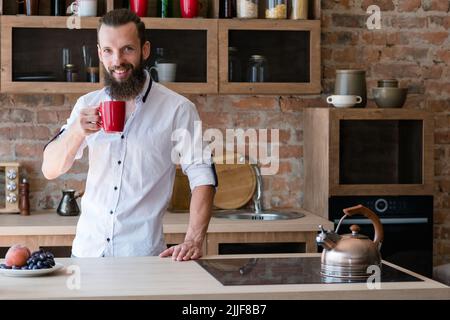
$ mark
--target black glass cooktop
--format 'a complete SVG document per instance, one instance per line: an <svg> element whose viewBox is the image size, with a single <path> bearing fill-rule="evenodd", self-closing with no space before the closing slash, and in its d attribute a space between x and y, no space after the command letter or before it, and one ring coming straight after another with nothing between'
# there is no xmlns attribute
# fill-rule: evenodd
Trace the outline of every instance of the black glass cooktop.
<svg viewBox="0 0 450 320"><path fill-rule="evenodd" d="M320 275L320 257L289 257L285 258L221 259L211 259L197 260L197 263L213 276L217 280L224 285L260 285L283 284L309 284L332 283L349 283L366 282L366 279L359 279L353 280L327 277ZM401 282L424 281L420 279L384 264L381 269L381 282Z"/></svg>

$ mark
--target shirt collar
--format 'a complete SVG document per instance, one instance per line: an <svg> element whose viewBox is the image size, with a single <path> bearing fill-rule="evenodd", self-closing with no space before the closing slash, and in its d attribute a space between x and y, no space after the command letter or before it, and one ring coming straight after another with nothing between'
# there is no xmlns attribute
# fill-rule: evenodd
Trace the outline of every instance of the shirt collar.
<svg viewBox="0 0 450 320"><path fill-rule="evenodd" d="M146 76L146 80L142 90L141 91L137 96L135 101L141 101L144 103L145 103L147 99L151 89L152 85L152 79L147 70L144 70Z"/></svg>

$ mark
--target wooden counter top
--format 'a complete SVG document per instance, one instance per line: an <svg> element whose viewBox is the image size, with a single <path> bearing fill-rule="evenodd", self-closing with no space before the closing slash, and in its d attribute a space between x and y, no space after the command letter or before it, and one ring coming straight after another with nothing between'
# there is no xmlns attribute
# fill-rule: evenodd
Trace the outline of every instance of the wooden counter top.
<svg viewBox="0 0 450 320"><path fill-rule="evenodd" d="M75 235L78 216L72 217L63 217L56 214L55 210L48 211L32 212L31 216L23 216L16 214L4 214L0 215L0 236L29 235ZM318 225L322 224L326 229L333 229L333 224L329 221L304 210L300 209L295 211L304 213L305 217L299 219L274 221L232 220L216 218L212 218L207 233L238 232L259 232L318 231ZM168 212L164 218L164 233L184 233L187 228L189 215L186 213L174 213Z"/></svg>
<svg viewBox="0 0 450 320"><path fill-rule="evenodd" d="M391 265L426 281L417 282L398 282L382 283L380 289L368 289L365 283L349 284L304 284L274 285L224 286L194 261L182 262L175 262L168 258L150 257L126 257L122 258L95 258L55 259L66 267L50 275L30 278L16 278L0 275L0 300L9 299L209 299L344 299L450 299L450 288L442 284L387 263ZM226 256L230 258L274 256L281 257L317 256L320 254L279 254L275 255L266 255ZM80 270L80 289L69 289L66 283L74 283L75 276L72 274L74 268ZM71 273L66 269L71 266Z"/></svg>

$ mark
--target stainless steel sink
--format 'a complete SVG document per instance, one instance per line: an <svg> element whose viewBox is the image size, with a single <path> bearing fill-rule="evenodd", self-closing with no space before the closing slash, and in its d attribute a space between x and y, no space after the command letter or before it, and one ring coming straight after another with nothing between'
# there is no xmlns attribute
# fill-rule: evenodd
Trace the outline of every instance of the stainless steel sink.
<svg viewBox="0 0 450 320"><path fill-rule="evenodd" d="M297 212L291 212L269 211L265 211L258 213L240 210L222 210L213 212L213 217L217 218L221 218L233 220L265 220L269 221L278 220L283 220L296 219L304 217L304 214Z"/></svg>

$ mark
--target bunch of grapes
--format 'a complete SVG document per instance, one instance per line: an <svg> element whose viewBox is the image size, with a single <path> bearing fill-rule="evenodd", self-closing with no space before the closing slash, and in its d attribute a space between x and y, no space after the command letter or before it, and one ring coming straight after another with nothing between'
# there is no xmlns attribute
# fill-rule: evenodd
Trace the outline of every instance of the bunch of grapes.
<svg viewBox="0 0 450 320"><path fill-rule="evenodd" d="M51 268L55 265L54 256L51 252L41 249L38 251L36 251L32 253L25 266L21 267L21 269L33 270L38 269L46 269Z"/></svg>

